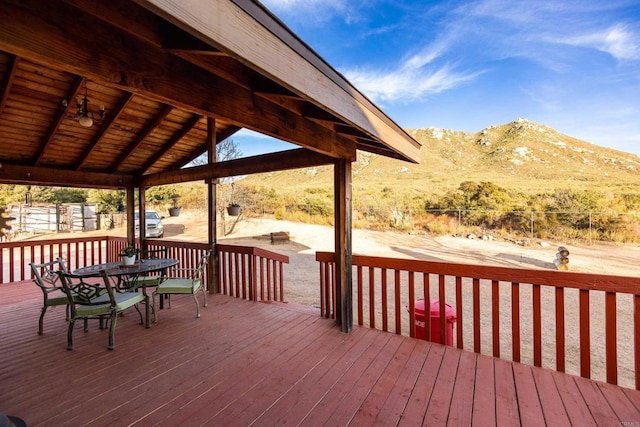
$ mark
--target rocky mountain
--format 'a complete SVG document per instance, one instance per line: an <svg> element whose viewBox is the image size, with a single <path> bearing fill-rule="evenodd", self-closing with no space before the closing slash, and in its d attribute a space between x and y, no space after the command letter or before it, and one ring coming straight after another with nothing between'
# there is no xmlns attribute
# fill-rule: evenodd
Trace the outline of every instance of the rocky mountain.
<svg viewBox="0 0 640 427"><path fill-rule="evenodd" d="M383 189L437 193L456 188L463 181L490 181L504 187L530 194L559 188L592 189L608 192L627 192L640 193L640 156L598 146L560 133L549 127L520 118L507 124L493 125L474 133L435 128L407 130L409 134L422 143L420 164L413 164L358 151L357 162L353 165L354 191L376 192ZM285 172L262 174L246 178L246 183L296 191L302 188L319 187L331 188L333 176L332 167L318 167Z"/></svg>

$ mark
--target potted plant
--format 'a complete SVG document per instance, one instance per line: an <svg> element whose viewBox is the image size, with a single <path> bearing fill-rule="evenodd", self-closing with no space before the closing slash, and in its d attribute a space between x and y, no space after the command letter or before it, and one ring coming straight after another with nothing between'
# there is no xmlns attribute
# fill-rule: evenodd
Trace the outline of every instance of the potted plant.
<svg viewBox="0 0 640 427"><path fill-rule="evenodd" d="M174 217L179 216L180 212L180 208L178 204L178 200L180 196L176 193L174 192L172 196L169 198L171 198L173 202L173 206L168 209L170 217Z"/></svg>
<svg viewBox="0 0 640 427"><path fill-rule="evenodd" d="M230 216L238 216L240 212L240 205L234 202L231 202L227 207L227 211Z"/></svg>
<svg viewBox="0 0 640 427"><path fill-rule="evenodd" d="M138 249L137 249L133 246L129 245L129 246L124 247L121 251L119 255L122 257L123 261L123 265L134 265L137 253L138 253Z"/></svg>

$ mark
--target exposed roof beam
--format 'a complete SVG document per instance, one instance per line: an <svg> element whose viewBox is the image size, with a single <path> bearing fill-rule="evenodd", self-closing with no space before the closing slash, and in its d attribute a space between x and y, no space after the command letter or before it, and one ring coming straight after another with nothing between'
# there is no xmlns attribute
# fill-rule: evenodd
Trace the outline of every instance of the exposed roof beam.
<svg viewBox="0 0 640 427"><path fill-rule="evenodd" d="M20 59L13 55L11 55L9 61L8 68L8 72L5 79L0 92L0 117L10 93L18 66Z"/></svg>
<svg viewBox="0 0 640 427"><path fill-rule="evenodd" d="M103 124L98 134L82 155L77 165L76 170L82 169L91 154L106 134L113 123L117 120L133 97L132 93L125 92L124 96L114 110L109 113L103 121Z"/></svg>
<svg viewBox="0 0 640 427"><path fill-rule="evenodd" d="M130 145L129 149L122 153L111 165L110 169L116 171L120 169L127 158L137 150L144 141L146 137L158 127L166 117L170 114L173 109L172 105L165 105L152 122L149 123L138 135L135 141Z"/></svg>
<svg viewBox="0 0 640 427"><path fill-rule="evenodd" d="M159 48L155 47L118 30L111 25L62 4L53 9L45 3L34 0L25 0L20 4L36 12L25 14L24 9L0 1L0 16L4 17L0 32L0 49L16 53L32 60L47 63L59 69L71 71L145 96L152 99L173 104L186 110L217 118L285 141L304 146L335 158L355 159L355 142L341 136L315 123L295 115L287 110L253 95L250 91L218 77ZM89 45L100 46L100 49L85 49ZM128 64L126 69L120 64Z"/></svg>
<svg viewBox="0 0 640 427"><path fill-rule="evenodd" d="M325 165L334 163L336 159L305 149L295 149L280 152L231 160L210 165L206 165L149 175L142 178L138 184L142 187L147 187L193 181L214 179L274 171L286 170Z"/></svg>
<svg viewBox="0 0 640 427"><path fill-rule="evenodd" d="M132 183L133 176L129 175L125 175L89 172L85 171L73 171L44 167L12 165L3 163L0 167L0 182L5 183L13 183L26 185L61 186L66 186L84 188L96 188L111 189L122 188Z"/></svg>
<svg viewBox="0 0 640 427"><path fill-rule="evenodd" d="M43 140L43 141L38 151L37 156L34 162L34 165L39 166L47 149L53 140L59 127L68 111L72 106L73 103L67 103L66 109L61 108L54 119L50 128ZM84 78L77 76L67 98L67 99L72 100L76 98L82 87L82 83L84 82Z"/></svg>
<svg viewBox="0 0 640 427"><path fill-rule="evenodd" d="M305 105L307 102L297 97L291 97L286 95L269 92L259 91L253 91L256 95L266 99L300 116L304 116Z"/></svg>
<svg viewBox="0 0 640 427"><path fill-rule="evenodd" d="M205 141L197 150L194 150L192 154L186 157L177 160L173 163L172 167L173 169L180 168L185 166L199 157L203 154L208 151L208 145ZM216 139L217 143L221 142L228 138L240 130L242 128L235 126L228 126L224 132L217 132Z"/></svg>
<svg viewBox="0 0 640 427"><path fill-rule="evenodd" d="M142 166L141 171L142 176L162 157L196 126L202 116L198 115L194 115L192 119L188 122L170 139Z"/></svg>
<svg viewBox="0 0 640 427"><path fill-rule="evenodd" d="M358 142L359 147L363 147L368 152L400 160L406 160L394 151L383 145L376 143L374 143L370 140L365 140L359 139Z"/></svg>
<svg viewBox="0 0 640 427"><path fill-rule="evenodd" d="M361 131L353 127L335 123L334 127L337 132L346 136L352 137L356 137L374 142L368 135Z"/></svg>

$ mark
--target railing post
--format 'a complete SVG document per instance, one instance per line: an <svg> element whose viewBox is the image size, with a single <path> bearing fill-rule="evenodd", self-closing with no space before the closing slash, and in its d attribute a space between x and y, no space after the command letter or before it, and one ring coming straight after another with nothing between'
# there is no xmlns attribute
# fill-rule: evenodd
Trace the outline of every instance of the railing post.
<svg viewBox="0 0 640 427"><path fill-rule="evenodd" d="M249 274L249 285L248 283L249 291L249 300L254 301L258 301L257 294L257 285L256 276L257 278L256 269L256 261L255 263L256 256L252 253L249 257L249 268L248 266Z"/></svg>

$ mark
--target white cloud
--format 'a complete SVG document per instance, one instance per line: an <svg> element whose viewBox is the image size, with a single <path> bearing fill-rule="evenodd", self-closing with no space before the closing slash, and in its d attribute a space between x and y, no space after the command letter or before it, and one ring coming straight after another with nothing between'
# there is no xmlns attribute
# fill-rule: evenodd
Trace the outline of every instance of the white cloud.
<svg viewBox="0 0 640 427"><path fill-rule="evenodd" d="M333 8L342 8L345 2L344 0L263 0L263 2L267 7L275 9L284 10L294 10L300 7L317 7L319 6Z"/></svg>
<svg viewBox="0 0 640 427"><path fill-rule="evenodd" d="M430 94L438 93L467 83L475 79L482 72L474 72L468 73L456 72L450 64L432 68L416 67L411 60L401 65L397 70L387 72L376 69L353 69L344 71L345 75L350 82L374 101L382 103L389 102L409 102L421 99Z"/></svg>
<svg viewBox="0 0 640 427"><path fill-rule="evenodd" d="M278 15L286 15L288 19L308 23L310 22L321 23L330 19L335 15L342 16L346 23L357 21L358 13L354 9L354 5L347 0L263 0L264 5Z"/></svg>
<svg viewBox="0 0 640 427"><path fill-rule="evenodd" d="M590 47L609 54L618 60L636 60L640 59L640 34L635 34L627 27L621 24L616 24L605 30L595 33L576 36L558 41L558 42L576 46Z"/></svg>

